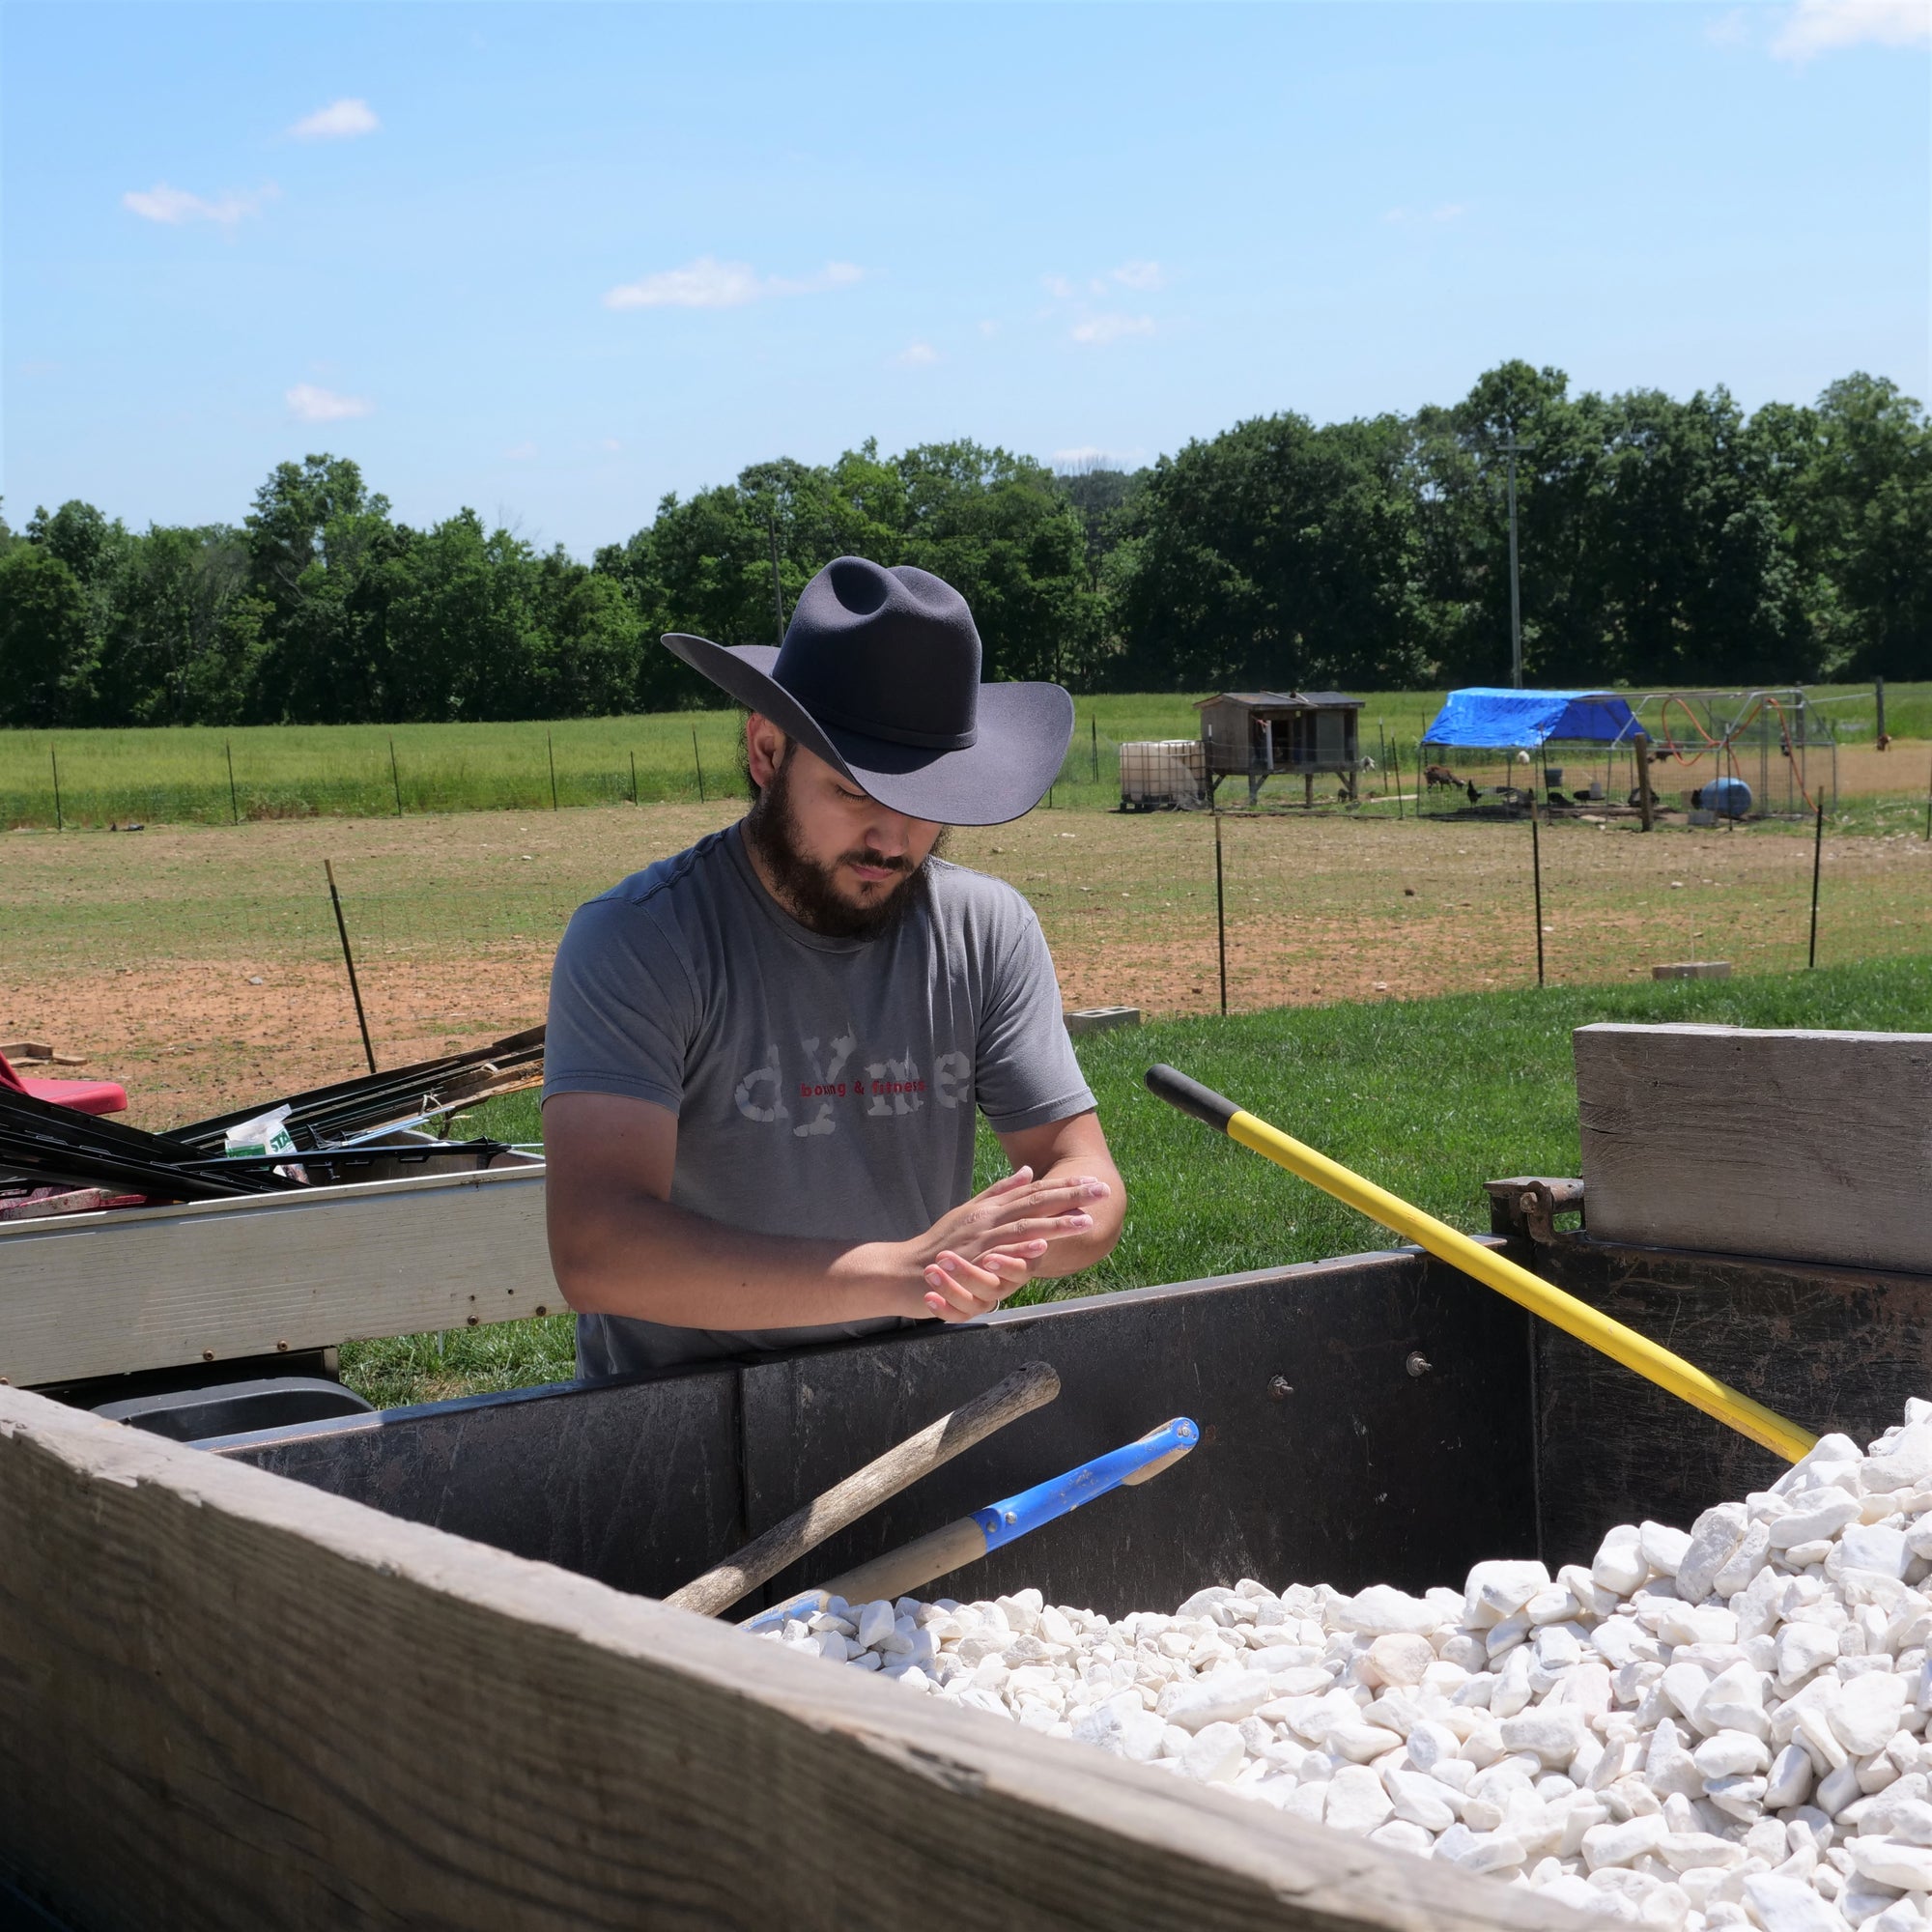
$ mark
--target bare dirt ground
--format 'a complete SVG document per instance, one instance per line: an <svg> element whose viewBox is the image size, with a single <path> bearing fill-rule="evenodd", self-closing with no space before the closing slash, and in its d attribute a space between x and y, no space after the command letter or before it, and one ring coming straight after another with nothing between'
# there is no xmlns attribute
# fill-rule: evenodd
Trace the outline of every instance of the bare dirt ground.
<svg viewBox="0 0 1932 1932"><path fill-rule="evenodd" d="M138 835L17 833L0 836L0 1037L41 1037L88 1056L87 1073L126 1082L133 1122L160 1126L359 1072L364 1065L322 868L334 860L379 1060L385 1065L474 1043L542 1019L551 953L576 904L737 814L729 804L156 829ZM1441 993L1534 983L1537 951L1527 823L1226 817L1222 825L1231 1008ZM1542 831L1545 966L1551 982L1625 980L1669 959L1729 958L1738 972L1799 968L1806 957L1810 842L1768 831L1659 831L1568 823ZM1213 1011L1219 1005L1212 820L1039 810L1014 825L953 835L951 856L1011 880L1035 904L1053 948L1067 1006L1135 1004L1154 1012ZM1827 839L1820 931L1821 962L1932 950L1932 851L1918 835Z"/></svg>

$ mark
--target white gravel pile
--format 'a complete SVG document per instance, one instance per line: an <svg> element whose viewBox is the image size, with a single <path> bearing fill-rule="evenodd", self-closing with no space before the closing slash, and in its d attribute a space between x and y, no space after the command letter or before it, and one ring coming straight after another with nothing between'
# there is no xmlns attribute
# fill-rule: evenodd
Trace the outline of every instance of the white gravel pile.
<svg viewBox="0 0 1932 1932"><path fill-rule="evenodd" d="M1625 1924L1793 1932L1932 1928L1932 1403L1917 1401L1866 1456L1847 1436L1830 1435L1766 1492L1706 1511L1688 1531L1653 1522L1612 1528L1589 1567L1505 1560L1478 1563L1463 1585L1414 1597L1381 1584L1348 1597L1324 1584L1271 1590L1254 1579L1200 1590L1172 1613L1141 1611L1117 1619L1044 1604L1035 1589L991 1602L842 1605L772 1634L777 1640L1145 1765L1150 1775L1193 1778L1373 1841L1520 1884Z"/></svg>

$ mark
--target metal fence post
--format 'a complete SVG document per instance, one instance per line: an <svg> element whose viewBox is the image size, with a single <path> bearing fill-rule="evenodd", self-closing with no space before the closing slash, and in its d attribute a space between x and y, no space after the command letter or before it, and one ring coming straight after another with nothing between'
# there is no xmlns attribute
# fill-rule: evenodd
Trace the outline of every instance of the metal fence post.
<svg viewBox="0 0 1932 1932"><path fill-rule="evenodd" d="M1530 822L1532 837L1532 865L1537 963L1537 983L1540 988L1545 985L1545 958L1543 906L1541 894L1539 818L1537 803L1533 795L1530 802Z"/></svg>
<svg viewBox="0 0 1932 1932"><path fill-rule="evenodd" d="M355 971L340 897L332 870L332 862L325 859L325 868L356 1015L369 1070L373 1074L378 1070Z"/></svg>
<svg viewBox="0 0 1932 1932"><path fill-rule="evenodd" d="M1213 812L1215 842L1215 872L1220 1009L1223 1018L1228 1014L1228 993L1225 915L1224 873L1221 820L1222 816L1217 808Z"/></svg>
<svg viewBox="0 0 1932 1932"><path fill-rule="evenodd" d="M1816 968L1816 959L1819 899L1825 802L1822 786L1816 811L1816 826L1814 839L1814 863L1811 893L1809 940L1807 970Z"/></svg>

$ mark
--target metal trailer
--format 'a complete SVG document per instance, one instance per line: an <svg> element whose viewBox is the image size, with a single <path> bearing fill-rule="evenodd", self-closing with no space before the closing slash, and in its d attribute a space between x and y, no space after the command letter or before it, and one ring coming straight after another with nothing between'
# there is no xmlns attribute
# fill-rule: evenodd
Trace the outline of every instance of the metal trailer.
<svg viewBox="0 0 1932 1932"><path fill-rule="evenodd" d="M1588 1922L1521 1891L1428 1863L772 1647L652 1601L928 1419L1032 1358L1055 1365L1064 1393L828 1542L808 1568L841 1571L1184 1409L1204 1424L1202 1447L1146 1491L1114 1494L958 1577L953 1595L1023 1588L1110 1612L1176 1603L1206 1580L1456 1583L1480 1557L1588 1560L1605 1526L1646 1516L1679 1522L1774 1478L1776 1460L1425 1255L1399 1249L1001 1313L989 1320L601 1385L540 1388L180 1445L11 1390L0 1404L0 1871L70 1927L895 1925L917 1917L967 1927L1560 1928ZM1577 1037L1585 1178L1492 1181L1495 1238L1527 1265L1809 1427L1871 1437L1926 1388L1932 1267L1920 1205L1932 1148L1932 1037L1594 1027ZM1747 1149L1703 1131L1696 1105L1732 1107L1752 1067L1809 1102ZM1697 1251L1701 1217L1809 1255ZM1630 1131L1654 1107L1665 1118L1655 1149ZM811 1581L801 1564L743 1606Z"/></svg>
<svg viewBox="0 0 1932 1932"><path fill-rule="evenodd" d="M1280 775L1303 779L1305 808L1313 808L1315 779L1322 775L1341 776L1348 801L1354 802L1361 762L1357 722L1365 701L1334 692L1224 693L1197 702L1209 803L1224 777L1242 776L1248 782L1248 804L1253 809L1268 777Z"/></svg>

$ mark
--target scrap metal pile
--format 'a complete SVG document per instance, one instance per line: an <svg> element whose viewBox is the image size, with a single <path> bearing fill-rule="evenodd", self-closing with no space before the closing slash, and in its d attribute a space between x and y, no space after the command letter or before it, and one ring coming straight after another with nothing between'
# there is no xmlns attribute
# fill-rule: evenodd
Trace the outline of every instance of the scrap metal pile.
<svg viewBox="0 0 1932 1932"><path fill-rule="evenodd" d="M500 1141L439 1141L421 1130L466 1106L534 1084L542 1075L544 1030L541 1026L475 1049L317 1089L157 1134L85 1114L19 1093L0 1089L0 1219L29 1218L110 1207L204 1200L386 1177L401 1167L483 1167L507 1150ZM234 1132L265 1118L274 1119L285 1137L276 1151L236 1152Z"/></svg>
<svg viewBox="0 0 1932 1932"><path fill-rule="evenodd" d="M1932 1924L1932 1402L1916 1401L1866 1455L1843 1435L1827 1435L1767 1491L1706 1510L1688 1531L1653 1522L1611 1528L1589 1567L1509 1560L1477 1563L1463 1585L1414 1596L1382 1584L1349 1597L1323 1584L1270 1590L1253 1579L1199 1591L1171 1614L1144 1610L1118 1619L1045 1605L1037 1589L988 1602L831 1603L768 1634L774 1640L1145 1765L1149 1774L1198 1780L1386 1846L1495 1876L1617 1922L1695 1932L1751 1925L1769 1932L1901 1932Z"/></svg>

